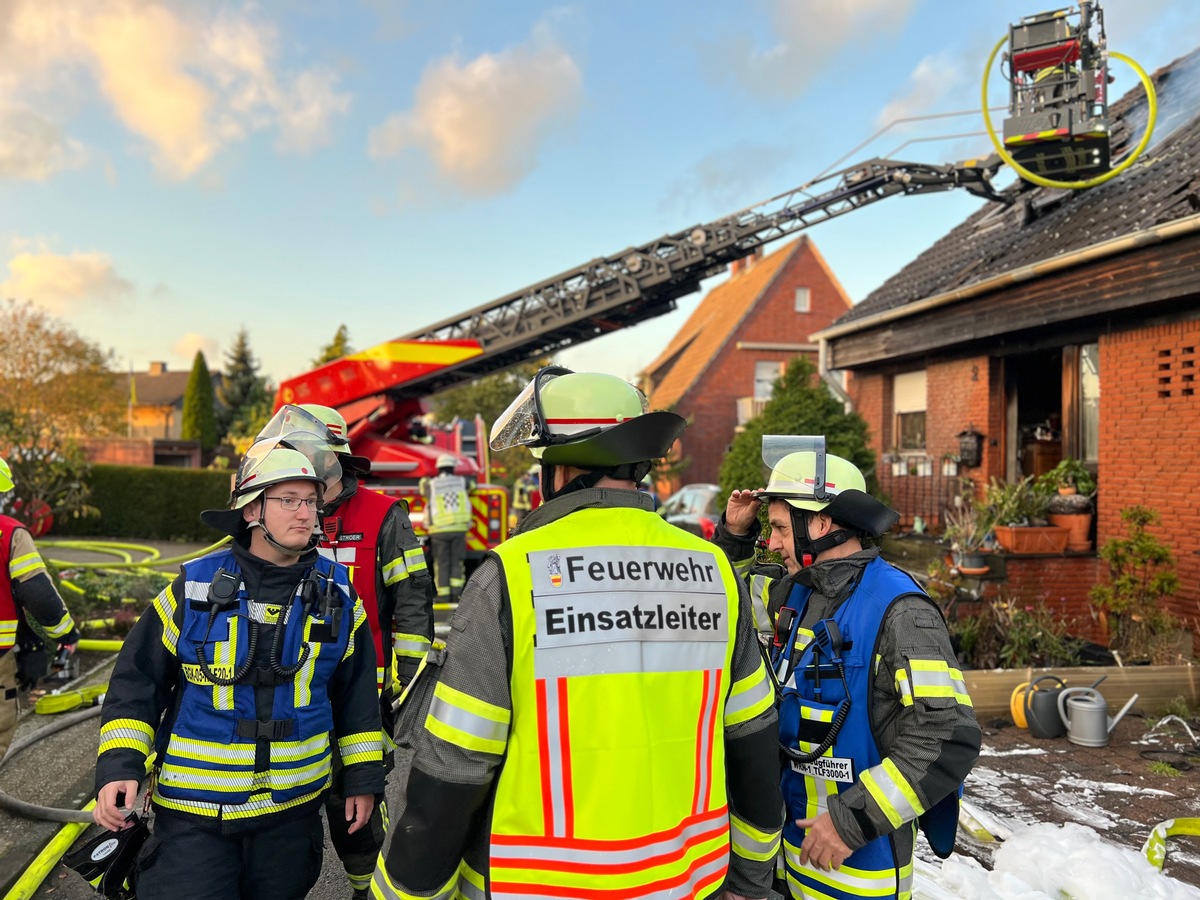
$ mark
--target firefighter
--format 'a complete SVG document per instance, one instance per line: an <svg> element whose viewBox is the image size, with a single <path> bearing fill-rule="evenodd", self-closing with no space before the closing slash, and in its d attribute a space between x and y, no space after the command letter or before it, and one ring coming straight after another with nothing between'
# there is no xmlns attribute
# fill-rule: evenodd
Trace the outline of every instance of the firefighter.
<svg viewBox="0 0 1200 900"><path fill-rule="evenodd" d="M491 448L527 445L541 462L543 503L527 517L523 530L486 557L468 584L444 649L432 651L401 713L400 734L415 750L407 776L406 806L376 870L372 891L377 900L419 897L605 896L766 898L783 815L777 772L777 722L768 675L750 626L748 601L726 559L709 544L664 522L635 485L685 428L685 419L669 412L647 412L642 393L615 376L544 367L492 428Z"/></svg>
<svg viewBox="0 0 1200 900"><path fill-rule="evenodd" d="M466 537L473 520L473 510L469 494L470 486L465 478L453 473L459 461L452 454L441 454L436 460L435 465L438 475L421 479L419 489L425 501L425 527L430 543L437 583L437 596L450 602L457 602L465 584L464 568L466 548Z"/></svg>
<svg viewBox="0 0 1200 900"><path fill-rule="evenodd" d="M944 858L951 852L957 826L959 791L979 752L981 734L940 611L910 576L884 561L876 548L864 549L862 538L881 536L898 521L898 515L866 492L863 474L846 459L824 453L824 438L798 440L802 450L764 455L773 466L767 488L751 504L744 496L730 503L729 525L749 528L756 516L748 507L766 501L771 529L770 548L781 555L790 574L788 597L776 617L775 671L783 685L780 707L780 744L787 758L781 782L789 813L782 838L786 883L792 897L908 897L911 891L915 824L918 820L934 851Z"/></svg>
<svg viewBox="0 0 1200 900"><path fill-rule="evenodd" d="M397 677L402 687L411 680L430 645L433 631L433 588L422 547L414 532L405 501L360 486L359 478L370 472L370 460L350 453L345 419L333 408L311 404L283 407L258 437L318 433L327 440L327 449L339 455L341 479L329 487L321 512L320 554L346 565L370 626L377 657L377 675L383 731L385 767L390 770L393 758L394 718L393 652ZM365 897L386 830L386 797L377 795L370 825L349 836L344 818L338 813L344 801L340 789L340 760L334 750L334 786L325 805L331 838L356 897Z"/></svg>
<svg viewBox="0 0 1200 900"><path fill-rule="evenodd" d="M537 475L538 471L538 466L532 466L524 472L514 485L512 507L515 527L519 527L523 520L533 509L533 495L538 489Z"/></svg>
<svg viewBox="0 0 1200 900"><path fill-rule="evenodd" d="M306 455L275 440L253 444L239 468L229 510L205 510L201 519L233 536L233 544L183 565L180 576L159 594L123 643L104 704L97 764L95 822L110 831L131 827L122 807L132 807L150 752L156 753L151 799L155 813L154 833L138 858L136 890L140 900L222 898L277 900L304 897L320 875L324 834L319 812L330 784L331 740L336 740L343 764L344 816L352 833L369 826L375 798L385 787L374 651L365 614L344 568L316 553L316 522L325 481L339 473L317 471Z"/></svg>
<svg viewBox="0 0 1200 900"><path fill-rule="evenodd" d="M7 751L17 724L19 687L31 687L44 672L35 671L29 660L45 654L32 652L18 653L13 648L18 642L18 631L26 632L28 617L32 618L46 637L59 645L60 652L73 653L80 636L75 624L52 581L28 531L20 521L0 514L0 758ZM6 460L0 457L0 495L13 489L11 470ZM41 648L41 641L30 630L22 645Z"/></svg>

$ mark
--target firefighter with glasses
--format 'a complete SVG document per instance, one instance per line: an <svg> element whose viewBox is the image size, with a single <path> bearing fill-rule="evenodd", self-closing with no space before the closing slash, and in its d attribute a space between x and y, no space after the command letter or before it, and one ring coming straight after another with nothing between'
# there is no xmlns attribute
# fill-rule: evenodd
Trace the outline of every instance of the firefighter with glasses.
<svg viewBox="0 0 1200 900"><path fill-rule="evenodd" d="M789 813L783 836L782 875L791 897L909 897L911 892L916 828L921 827L935 852L944 858L952 852L962 784L979 753L981 734L940 610L911 577L883 560L877 548L864 546L864 540L881 536L897 523L899 515L867 493L863 474L846 459L825 453L824 437L764 436L763 457L771 472L766 490L733 492L723 525L736 533L757 531L759 504L767 503L771 549L781 556L789 576L778 581L771 609L775 637L771 651L773 672L780 686L780 743L784 758L782 786Z"/></svg>
<svg viewBox="0 0 1200 900"><path fill-rule="evenodd" d="M368 826L376 797L385 787L374 648L365 611L354 593L346 569L316 553L317 517L326 483L341 473L316 470L308 456L287 442L271 440L253 444L239 467L229 509L204 511L202 520L234 537L231 545L184 564L180 576L155 599L123 643L104 704L97 764L95 822L112 831L134 826L126 812L134 806L149 755L155 753L150 801L155 812L153 834L142 849L134 874L140 900L205 900L216 897L249 900L300 900L314 885L321 869L324 834L319 812L330 785L332 741L336 742L343 766L344 815L351 833Z"/></svg>
<svg viewBox="0 0 1200 900"><path fill-rule="evenodd" d="M392 769L395 731L393 662L401 687L411 681L430 646L433 630L433 587L422 548L409 518L405 501L359 485L359 479L370 473L370 460L351 453L345 419L331 407L307 404L283 406L259 435L259 439L303 435L307 438L300 446L318 446L324 440L324 453L334 453L341 473L326 486L321 513L319 553L346 566L367 616L375 646L386 769ZM340 787L341 766L335 747L333 788L325 805L331 839L356 897L365 897L387 829L386 796L376 795L370 826L351 835L340 811L344 800Z"/></svg>
<svg viewBox="0 0 1200 900"><path fill-rule="evenodd" d="M648 412L641 392L615 376L549 367L540 372L492 427L492 449L527 446L540 461L544 502L526 517L519 532L486 557L467 585L444 650L432 650L401 711L400 736L414 751L407 773L406 803L375 873L371 895L379 900L536 896L767 898L783 815L778 779L778 735L770 680L752 629L748 599L724 556L713 545L668 524L651 510L651 498L635 488L657 459L667 454L686 422L670 412Z"/></svg>

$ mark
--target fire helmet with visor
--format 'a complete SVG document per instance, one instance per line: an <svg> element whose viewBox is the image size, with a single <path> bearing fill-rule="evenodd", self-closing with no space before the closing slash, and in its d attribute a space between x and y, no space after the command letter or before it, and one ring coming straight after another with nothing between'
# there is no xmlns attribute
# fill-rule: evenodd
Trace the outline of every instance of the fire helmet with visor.
<svg viewBox="0 0 1200 900"><path fill-rule="evenodd" d="M4 458L0 458L0 493L6 492L10 490L14 487L14 483L12 477L11 469L8 463Z"/></svg>
<svg viewBox="0 0 1200 900"><path fill-rule="evenodd" d="M762 439L762 457L770 471L767 488L757 494L763 500L780 499L796 510L826 513L837 523L861 533L878 537L885 533L899 521L899 514L866 492L866 481L860 470L846 459L825 452L825 436L764 435Z"/></svg>
<svg viewBox="0 0 1200 900"><path fill-rule="evenodd" d="M494 451L524 445L542 462L542 492L549 500L554 466L567 466L587 471L589 475L575 479L568 489L591 487L603 476L638 482L649 472L653 460L665 456L686 426L686 419L671 412L649 410L645 394L622 379L605 373L574 372L564 367L550 366L542 368L493 425L489 444Z"/></svg>

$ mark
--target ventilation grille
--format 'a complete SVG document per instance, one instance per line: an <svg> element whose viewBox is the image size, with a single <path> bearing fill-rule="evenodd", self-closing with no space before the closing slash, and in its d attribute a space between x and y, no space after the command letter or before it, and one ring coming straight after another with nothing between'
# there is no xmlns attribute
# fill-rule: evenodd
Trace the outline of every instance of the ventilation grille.
<svg viewBox="0 0 1200 900"><path fill-rule="evenodd" d="M1159 398L1186 397L1194 397L1197 385L1196 380L1198 372L1196 345L1175 347L1161 348L1156 351L1156 369L1155 374Z"/></svg>

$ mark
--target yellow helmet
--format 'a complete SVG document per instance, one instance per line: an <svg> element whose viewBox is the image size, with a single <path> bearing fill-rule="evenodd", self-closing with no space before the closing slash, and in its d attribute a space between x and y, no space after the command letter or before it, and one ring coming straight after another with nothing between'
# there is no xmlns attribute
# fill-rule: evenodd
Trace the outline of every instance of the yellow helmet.
<svg viewBox="0 0 1200 900"><path fill-rule="evenodd" d="M5 459L0 458L0 492L6 492L12 489L14 485L12 478L11 469L9 465Z"/></svg>
<svg viewBox="0 0 1200 900"><path fill-rule="evenodd" d="M763 440L763 459L771 467L767 488L758 494L762 499L780 499L795 509L826 513L836 522L876 536L884 534L899 521L899 514L866 492L865 478L859 469L846 459L825 453L825 436L764 435Z"/></svg>
<svg viewBox="0 0 1200 900"><path fill-rule="evenodd" d="M501 450L520 445L529 447L533 455L547 464L599 469L652 460L665 456L686 425L686 420L676 414L662 411L650 412L643 393L619 377L601 373L576 373L561 366L543 367L494 424L490 438L491 449Z"/></svg>

